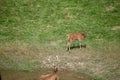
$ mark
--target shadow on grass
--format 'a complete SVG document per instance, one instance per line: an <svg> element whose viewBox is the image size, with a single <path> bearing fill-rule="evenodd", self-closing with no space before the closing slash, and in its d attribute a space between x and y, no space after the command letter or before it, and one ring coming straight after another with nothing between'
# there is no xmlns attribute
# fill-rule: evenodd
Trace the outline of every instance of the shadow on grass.
<svg viewBox="0 0 120 80"><path fill-rule="evenodd" d="M71 48L69 49L80 48L80 46L78 45L76 46L69 47ZM81 44L81 48L86 48L86 44L82 45Z"/></svg>

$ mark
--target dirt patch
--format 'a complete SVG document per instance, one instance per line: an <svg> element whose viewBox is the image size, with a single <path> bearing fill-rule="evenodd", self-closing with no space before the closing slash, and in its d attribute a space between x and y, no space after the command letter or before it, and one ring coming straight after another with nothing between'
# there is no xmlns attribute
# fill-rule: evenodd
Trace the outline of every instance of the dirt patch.
<svg viewBox="0 0 120 80"><path fill-rule="evenodd" d="M114 30L120 30L120 26L115 26L111 29Z"/></svg>
<svg viewBox="0 0 120 80"><path fill-rule="evenodd" d="M49 71L46 69L42 69L38 72L39 71L35 72L22 72L18 71L20 72L16 71L1 71L1 80L39 80L40 75L50 73L51 72L49 69ZM91 80L93 79L89 76L81 73L78 73L70 71L62 70L64 71L60 71L58 75L59 75L60 80Z"/></svg>
<svg viewBox="0 0 120 80"><path fill-rule="evenodd" d="M54 46L60 45L59 44L63 41L61 40L58 40L54 41L50 41L49 45Z"/></svg>
<svg viewBox="0 0 120 80"><path fill-rule="evenodd" d="M115 6L114 8L111 4L110 6L106 7L106 11L111 11L115 9Z"/></svg>

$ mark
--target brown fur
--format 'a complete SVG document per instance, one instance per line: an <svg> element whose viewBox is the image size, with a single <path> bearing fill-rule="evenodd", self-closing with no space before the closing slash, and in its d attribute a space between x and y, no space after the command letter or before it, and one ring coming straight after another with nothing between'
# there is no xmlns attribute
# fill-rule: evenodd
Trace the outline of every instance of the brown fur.
<svg viewBox="0 0 120 80"><path fill-rule="evenodd" d="M56 67L54 67L53 73L44 75L41 75L40 79L38 80L59 80L58 75L58 68Z"/></svg>
<svg viewBox="0 0 120 80"><path fill-rule="evenodd" d="M71 51L70 50L70 48L73 41L78 40L80 43L80 47L81 49L82 41L86 36L86 33L71 33L73 34L68 34L67 37L68 40L67 45L67 50Z"/></svg>

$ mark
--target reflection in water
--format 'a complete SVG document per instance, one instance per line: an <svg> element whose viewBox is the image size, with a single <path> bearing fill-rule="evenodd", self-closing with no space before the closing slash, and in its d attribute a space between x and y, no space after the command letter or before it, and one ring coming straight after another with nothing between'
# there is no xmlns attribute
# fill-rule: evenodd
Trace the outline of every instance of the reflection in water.
<svg viewBox="0 0 120 80"><path fill-rule="evenodd" d="M1 80L39 80L40 75L44 74L51 73L50 69L49 71L47 70L41 70L38 72L39 71L31 72L27 72L13 71L0 71L1 75ZM74 72L68 71L63 70L65 71L60 70L59 72L59 76L60 80L91 80L93 79L89 76L81 73L76 72L78 73Z"/></svg>

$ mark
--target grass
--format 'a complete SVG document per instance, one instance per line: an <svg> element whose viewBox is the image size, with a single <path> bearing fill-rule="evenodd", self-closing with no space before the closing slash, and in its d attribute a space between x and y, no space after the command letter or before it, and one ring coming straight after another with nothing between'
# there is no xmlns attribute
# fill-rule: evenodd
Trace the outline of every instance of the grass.
<svg viewBox="0 0 120 80"><path fill-rule="evenodd" d="M0 69L7 70L23 70L32 71L42 67L48 68L54 64L59 66L61 70L66 69L76 71L80 71L91 76L96 80L118 80L120 72L119 65L120 49L120 28L113 30L113 28L117 26L120 27L120 1L118 0L91 0L93 1L85 0L30 0L32 1L26 0L0 0L0 56ZM87 32L87 38L82 42L88 46L80 50L76 48L72 49L71 53L65 52L66 42L66 34L74 32ZM74 42L73 45L76 46L78 42Z"/></svg>

